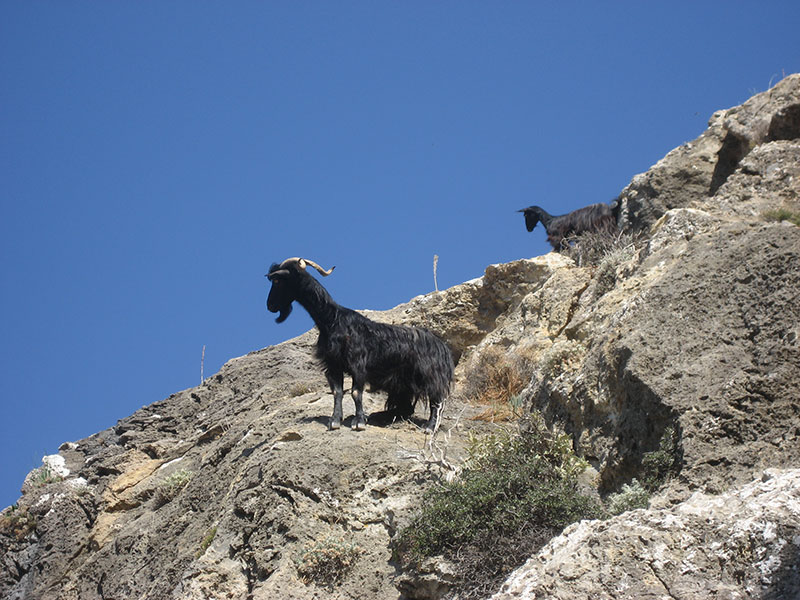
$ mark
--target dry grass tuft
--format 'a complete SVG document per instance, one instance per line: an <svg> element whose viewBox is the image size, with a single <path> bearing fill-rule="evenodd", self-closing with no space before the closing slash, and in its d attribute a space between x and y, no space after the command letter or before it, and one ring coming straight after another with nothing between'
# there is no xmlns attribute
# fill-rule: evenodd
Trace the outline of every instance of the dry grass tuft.
<svg viewBox="0 0 800 600"><path fill-rule="evenodd" d="M534 370L534 361L531 350L508 352L496 346L491 346L484 349L475 357L466 375L465 396L470 403L487 406L485 410L472 419L490 422L500 422L514 420L520 417L522 406L520 393L529 383Z"/></svg>
<svg viewBox="0 0 800 600"><path fill-rule="evenodd" d="M616 232L588 232L575 236L571 236L563 240L561 252L575 261L578 266L600 266L603 262L618 264L634 257L638 249L644 246L646 241L641 234L621 231Z"/></svg>

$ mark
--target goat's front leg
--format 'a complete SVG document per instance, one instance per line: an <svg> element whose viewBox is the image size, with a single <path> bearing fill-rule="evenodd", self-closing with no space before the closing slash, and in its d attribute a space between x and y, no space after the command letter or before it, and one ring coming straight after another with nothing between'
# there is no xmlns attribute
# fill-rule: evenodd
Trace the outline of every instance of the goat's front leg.
<svg viewBox="0 0 800 600"><path fill-rule="evenodd" d="M364 387L363 383L359 384L353 382L351 393L355 406L356 413L353 419L351 427L353 431L361 431L366 428L367 418L365 413L364 413L362 400L363 388Z"/></svg>
<svg viewBox="0 0 800 600"><path fill-rule="evenodd" d="M328 425L329 430L334 430L340 428L343 416L342 399L343 401L343 372L333 372L329 371L325 374L334 397L334 409Z"/></svg>

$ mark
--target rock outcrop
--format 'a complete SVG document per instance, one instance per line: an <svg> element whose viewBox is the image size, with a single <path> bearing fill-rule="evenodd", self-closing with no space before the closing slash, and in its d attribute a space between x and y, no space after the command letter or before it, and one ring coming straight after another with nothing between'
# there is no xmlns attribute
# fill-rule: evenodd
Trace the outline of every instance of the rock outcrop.
<svg viewBox="0 0 800 600"><path fill-rule="evenodd" d="M645 457L669 442L672 472L648 509L570 526L514 574L495 598L795 597L800 591L800 498L800 226L770 219L770 211L800 215L800 74L736 108L715 113L705 134L669 154L645 174L637 175L621 194L623 226L642 236L589 267L556 253L488 267L483 277L369 316L377 320L426 326L446 339L458 361L456 389L446 411L442 437L432 446L413 423L328 432L325 425L332 404L325 380L311 358L314 332L233 360L202 385L147 406L110 429L63 447L25 480L19 503L0 514L0 596L11 599L194 598L397 598L398 565L392 560L390 540L415 510L427 485L454 473L469 432L487 428L463 393L483 352L526 357L534 373L521 395L527 408L541 411L550 427L570 434L575 451L588 460L601 496L645 474ZM326 582L308 577L307 565L315 552L345 548L350 568ZM405 573L402 588L406 594L446 594L451 582L444 572L415 581ZM365 392L366 410L381 410L383 397Z"/></svg>
<svg viewBox="0 0 800 600"><path fill-rule="evenodd" d="M695 493L687 501L667 510L638 510L628 512L603 522L586 521L571 525L510 578L491 600L542 599L589 600L658 598L739 599L764 597L771 598L796 598L800 585L797 556L800 539L800 469L765 472L763 479L717 496Z"/></svg>

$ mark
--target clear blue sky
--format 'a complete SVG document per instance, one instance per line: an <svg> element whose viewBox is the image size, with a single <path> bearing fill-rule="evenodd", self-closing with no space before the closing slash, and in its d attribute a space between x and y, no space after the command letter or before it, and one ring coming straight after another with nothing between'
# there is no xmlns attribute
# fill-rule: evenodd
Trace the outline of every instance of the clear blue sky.
<svg viewBox="0 0 800 600"><path fill-rule="evenodd" d="M547 253L543 231L528 234L517 209L536 203L556 214L615 197L635 174L646 170L671 149L700 135L713 111L735 105L800 67L800 2L472 2L468 1L132 2L31 2L0 2L0 177L2 272L0 355L0 507L15 502L25 474L60 445L105 429L142 406L199 383L202 347L207 377L229 359L292 337L312 327L304 311L296 310L282 326L265 309L268 264L297 254L338 269L325 283L337 302L355 308L386 309L433 289L432 257L439 254L439 286L444 288L481 275L488 264Z"/></svg>

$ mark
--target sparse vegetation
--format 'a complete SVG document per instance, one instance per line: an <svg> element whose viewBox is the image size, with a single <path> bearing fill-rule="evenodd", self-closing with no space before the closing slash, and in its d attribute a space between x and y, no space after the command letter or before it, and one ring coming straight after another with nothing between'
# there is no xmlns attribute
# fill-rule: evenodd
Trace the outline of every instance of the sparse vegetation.
<svg viewBox="0 0 800 600"><path fill-rule="evenodd" d="M294 397L301 396L314 390L308 383L300 382L294 382L289 388L288 392L290 397Z"/></svg>
<svg viewBox="0 0 800 600"><path fill-rule="evenodd" d="M36 516L30 513L26 507L15 504L8 508L0 514L0 533L14 538L18 541L21 541L37 528L37 520Z"/></svg>
<svg viewBox="0 0 800 600"><path fill-rule="evenodd" d="M633 479L631 484L624 484L620 492L614 494L610 494L607 500L607 510L611 516L617 515L627 511L642 508L648 508L650 499L650 492L644 488L637 479Z"/></svg>
<svg viewBox="0 0 800 600"><path fill-rule="evenodd" d="M455 565L460 584L458 592L460 598L483 597L495 587L507 573L520 564L567 525L577 520L599 516L602 510L595 501L579 492L577 478L587 464L572 453L571 439L565 435L554 435L547 430L541 417L532 414L517 433L504 432L472 439L468 460L458 480L436 486L426 493L419 513L397 537L394 554L402 562L415 564L430 556L443 555Z"/></svg>
<svg viewBox="0 0 800 600"><path fill-rule="evenodd" d="M659 443L659 449L644 454L642 458L641 479L634 478L630 484L624 484L619 492L609 495L606 501L608 513L613 516L629 510L648 507L651 496L667 481L671 473L676 470L678 458L678 436L675 428L671 426L665 428Z"/></svg>
<svg viewBox="0 0 800 600"><path fill-rule="evenodd" d="M314 583L325 586L331 586L340 581L353 566L363 551L360 547L339 537L329 536L320 540L306 543L295 560L295 564L300 578L306 583Z"/></svg>
<svg viewBox="0 0 800 600"><path fill-rule="evenodd" d="M668 478L671 472L675 470L678 454L678 436L674 427L669 426L664 431L660 440L658 450L645 453L642 460L642 485L650 492L656 491Z"/></svg>
<svg viewBox="0 0 800 600"><path fill-rule="evenodd" d="M185 469L180 469L167 476L161 483L156 490L154 497L156 507L162 506L173 500L190 481L193 477L193 472Z"/></svg>
<svg viewBox="0 0 800 600"><path fill-rule="evenodd" d="M53 472L51 468L47 465L43 465L37 468L32 471L30 482L35 487L40 487L52 483L58 482L63 480L63 477Z"/></svg>
<svg viewBox="0 0 800 600"><path fill-rule="evenodd" d="M506 352L503 348L491 346L482 350L474 360L468 371L466 378L465 395L469 402L487 406L486 410L473 419L494 422L507 421L520 416L522 401L520 393L530 381L534 368L534 361L531 351Z"/></svg>
<svg viewBox="0 0 800 600"><path fill-rule="evenodd" d="M216 535L217 531L217 527L214 525L204 537L201 542L200 547L196 553L194 558L200 558L206 551L213 541Z"/></svg>
<svg viewBox="0 0 800 600"><path fill-rule="evenodd" d="M800 211L783 207L783 208L766 211L762 213L762 218L767 221L774 221L778 222L783 221L787 221L795 225L800 226Z"/></svg>
<svg viewBox="0 0 800 600"><path fill-rule="evenodd" d="M543 353L539 362L539 367L543 376L550 378L554 378L565 371L567 366L572 362L578 359L586 350L579 341L566 339L557 341L554 343Z"/></svg>
<svg viewBox="0 0 800 600"><path fill-rule="evenodd" d="M645 241L639 233L619 232L588 232L565 239L562 245L562 253L570 257L580 266L598 266L605 265L606 269L613 268L635 257L637 250L642 247Z"/></svg>

